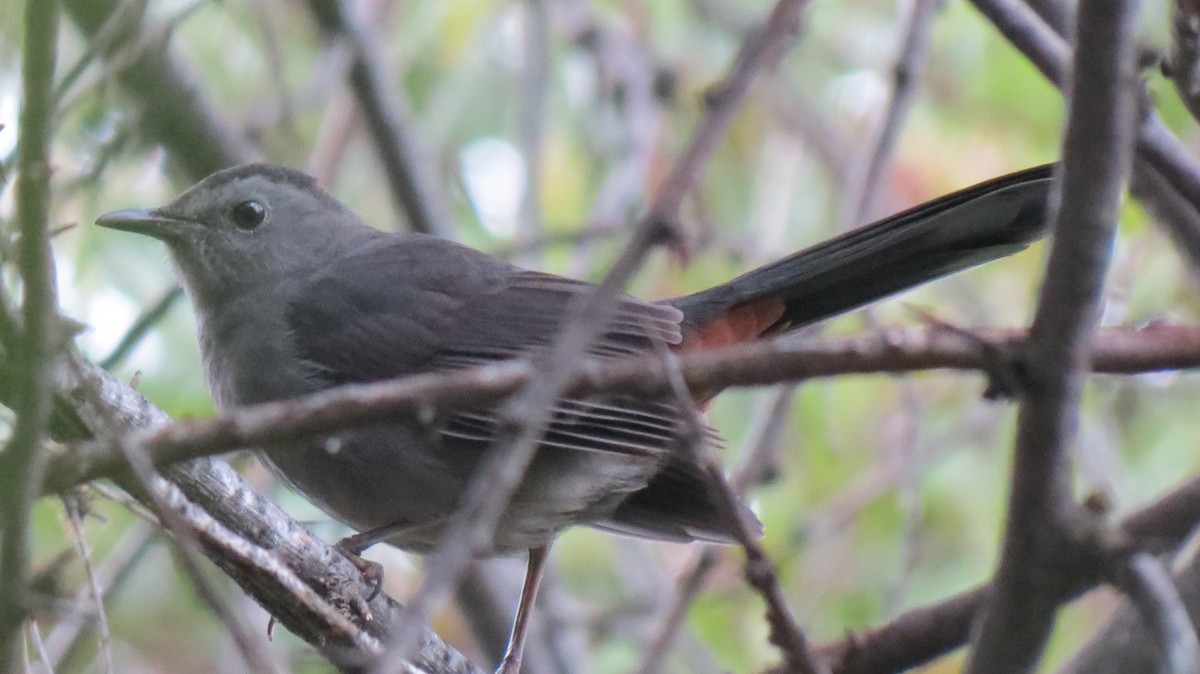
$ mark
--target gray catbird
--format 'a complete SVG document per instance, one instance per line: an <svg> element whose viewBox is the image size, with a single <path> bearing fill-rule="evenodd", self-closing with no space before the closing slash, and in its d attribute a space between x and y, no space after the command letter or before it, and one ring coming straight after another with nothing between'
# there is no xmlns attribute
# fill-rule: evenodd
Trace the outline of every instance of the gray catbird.
<svg viewBox="0 0 1200 674"><path fill-rule="evenodd" d="M572 297L591 288L587 283L521 269L456 243L421 235L384 233L369 227L307 175L279 166L256 164L224 170L207 178L164 207L107 213L96 224L145 234L164 241L195 307L207 383L219 409L292 398L350 382L368 382L421 372L441 371L531 355L551 343ZM593 358L611 359L644 353L664 345L684 351L755 339L829 317L934 278L1018 251L1043 233L1052 166L1040 166L971 187L851 232L694 295L652 303L623 295L617 314L590 350ZM530 551L529 577L536 580L546 548L557 531L577 523L659 540L728 542L732 534L702 470L678 443L686 419L675 401L603 395L561 400L526 477L495 531L495 553ZM375 425L297 446L264 448L267 459L288 482L334 517L361 531L346 546L354 555L380 539L414 552L432 549L494 434L494 417L486 410L445 415L430 428L404 424ZM517 672L523 635L515 630L503 671ZM518 612L518 625L531 605L537 582L530 582Z"/></svg>

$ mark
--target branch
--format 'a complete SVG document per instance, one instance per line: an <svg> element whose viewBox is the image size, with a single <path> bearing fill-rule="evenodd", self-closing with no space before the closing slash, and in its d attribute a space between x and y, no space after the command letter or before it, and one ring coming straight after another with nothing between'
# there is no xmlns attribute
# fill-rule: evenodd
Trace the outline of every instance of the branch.
<svg viewBox="0 0 1200 674"><path fill-rule="evenodd" d="M62 500L68 517L71 536L74 541L77 555L84 567L86 581L84 585L90 593L89 600L93 607L98 637L98 659L102 665L102 671L106 674L114 673L112 653L112 638L104 602L104 593L95 566L90 546L87 541L84 522L86 511L77 493L67 494ZM47 659L47 665L52 667L54 662Z"/></svg>
<svg viewBox="0 0 1200 674"><path fill-rule="evenodd" d="M348 81L366 121L371 137L371 144L376 150L387 177L393 200L413 231L448 237L456 230L444 196L440 194L434 177L440 174L423 156L418 138L410 130L412 125L402 104L404 100L402 92L390 85L390 77L384 71L378 50L368 34L355 25L342 0L309 0L308 5L321 32L329 39L343 41L349 46L353 60L347 75Z"/></svg>
<svg viewBox="0 0 1200 674"><path fill-rule="evenodd" d="M210 101L196 83L196 77L180 63L167 43L168 30L146 21L142 13L126 11L128 4L110 0L64 0L64 6L79 29L93 40L101 29L112 30L112 38L105 43L105 55L110 58L120 50L133 50L134 56L116 74L118 81L143 112L137 126L146 139L160 144L192 180L198 180L218 170L257 159L260 154L251 144L225 124Z"/></svg>
<svg viewBox="0 0 1200 674"><path fill-rule="evenodd" d="M71 603L75 608L74 612L61 617L45 639L46 651L54 671L76 671L83 666L75 659L83 650L89 624L85 618L86 605L89 597L93 597L97 607L111 597L133 578L138 564L157 537L158 529L144 522L139 522L124 532L95 571L95 581L77 591Z"/></svg>
<svg viewBox="0 0 1200 674"><path fill-rule="evenodd" d="M973 652L965 671L975 674L1033 671L1041 656L1060 603L1068 597L1072 575L1058 573L1062 560L1087 553L1091 523L1079 521L1084 514L1072 497L1069 447L1077 433L1080 395L1115 235L1119 208L1133 153L1136 5L1134 0L1085 0L1080 5L1070 107L1063 147L1061 203L1056 213L1050 257L1022 368L1025 380L1019 416L1006 531L994 588L978 625Z"/></svg>
<svg viewBox="0 0 1200 674"><path fill-rule="evenodd" d="M57 1L25 2L22 65L22 103L19 120L18 181L16 188L16 219L20 235L16 259L22 282L21 331L15 347L13 372L16 420L8 443L0 457L0 672L15 671L23 624L28 608L27 585L32 505L41 490L45 456L40 450L51 407L52 361L63 339L56 315L57 302L54 281L54 267L49 241L50 164L49 149L54 108L53 84L55 72L58 17Z"/></svg>
<svg viewBox="0 0 1200 674"><path fill-rule="evenodd" d="M753 486L766 482L778 471L778 455L782 437L788 425L788 417L797 387L792 384L775 388L760 407L746 435L746 446L736 454L743 458L729 481L737 498L743 498ZM679 574L673 594L665 605L661 606L653 628L648 631L649 637L636 672L640 674L653 674L663 670L663 664L691 605L704 587L710 573L717 567L719 548L706 545L694 558L689 568Z"/></svg>
<svg viewBox="0 0 1200 674"><path fill-rule="evenodd" d="M174 305L184 297L183 287L175 283L163 294L161 298L142 313L121 337L116 347L99 364L102 368L111 370L120 365L136 348L141 341L147 336L154 326L166 316Z"/></svg>
<svg viewBox="0 0 1200 674"><path fill-rule="evenodd" d="M1195 119L1200 119L1200 3L1195 0L1175 0L1173 4L1172 21L1172 37L1170 59L1168 64L1169 75L1183 103Z"/></svg>
<svg viewBox="0 0 1200 674"><path fill-rule="evenodd" d="M199 547L199 536L206 533L214 543L214 547L223 551L240 551L246 548L232 534L217 536L212 534L216 527L202 525L200 521L211 519L200 513L187 513L187 502L179 494L179 490L156 473L154 467L139 448L126 446L125 452L134 480L135 493L143 495L163 526L171 535L170 539L178 562L200 599L226 628L249 671L255 674L283 674L281 670L271 658L265 635L255 631L243 616L233 611L204 572L200 564ZM358 636L359 630L317 598L311 589L299 583L298 579L293 585L293 592L309 600L309 604L317 610L327 610L331 620L353 637Z"/></svg>
<svg viewBox="0 0 1200 674"><path fill-rule="evenodd" d="M783 652L785 670L797 674L816 674L822 671L812 653L806 636L796 620L785 598L775 571L756 535L739 511L739 498L725 476L722 466L714 459L709 459L705 467L727 520L733 524L734 537L746 554L744 573L747 583L762 596L767 606L766 616L770 631L769 641Z"/></svg>
<svg viewBox="0 0 1200 674"><path fill-rule="evenodd" d="M543 230L543 215L541 205L543 172L542 168L548 110L550 101L549 90L550 43L549 8L544 0L525 0L522 9L522 65L520 73L516 136L516 144L523 159L525 182L519 209L517 235L518 240L536 240Z"/></svg>
<svg viewBox="0 0 1200 674"><path fill-rule="evenodd" d="M992 588L985 584L931 605L907 611L884 626L851 634L841 640L820 645L815 649L819 661L828 662L833 674L889 674L910 669L928 662L965 644ZM1129 538L1131 548L1152 551L1169 550L1180 545L1200 522L1200 476L1196 476L1157 500L1124 518L1119 527L1120 534ZM1200 565L1192 554L1189 569L1194 581L1185 599L1200 614ZM1089 577L1081 569L1063 574L1078 580L1070 596L1076 597L1091 589L1099 580L1098 576ZM1136 666L1113 671L1143 671ZM1085 560L1067 558L1062 561L1068 564ZM1078 672L1092 672L1087 667Z"/></svg>
<svg viewBox="0 0 1200 674"><path fill-rule="evenodd" d="M886 189L883 179L890 168L899 133L918 88L928 51L935 15L943 0L915 0L909 12L901 48L892 70L892 89L890 98L870 153L864 157L863 166L850 176L854 183L845 192L838 230L845 231L871 221Z"/></svg>
<svg viewBox="0 0 1200 674"><path fill-rule="evenodd" d="M210 420L191 420L159 425L118 441L112 437L84 443L51 456L43 492L58 492L85 481L120 473L123 461L118 442L143 444L159 466L240 448L282 443L371 422L431 419L455 411L491 406L528 383L532 369L524 360L446 373L412 375L394 381L346 386L302 398L244 408ZM737 345L711 351L682 354L678 358L681 375L691 390L715 391L735 386L763 386L782 382L858 374L893 374L928 370L991 371L1011 369L1011 355L1025 348L1026 332L1017 330L991 330L974 336L941 328L883 330L865 337L825 341L780 340ZM1157 325L1139 329L1106 329L1099 332L1092 346L1092 370L1100 373L1129 374L1200 367L1200 327ZM669 390L670 373L660 357L601 364L591 363L575 376L567 390L577 395L620 391L652 395Z"/></svg>
<svg viewBox="0 0 1200 674"><path fill-rule="evenodd" d="M1171 577L1156 558L1144 553L1135 553L1124 560L1123 568L1118 569L1119 578L1114 580L1126 593L1140 615L1144 628L1151 633L1151 641L1157 649L1156 659L1160 665L1159 670L1173 674L1197 674L1200 670L1200 649L1195 628Z"/></svg>
<svg viewBox="0 0 1200 674"><path fill-rule="evenodd" d="M376 657L378 650L371 644L385 638L394 629L401 606L382 593L371 601L365 612L373 618L355 626L343 616L362 597L368 596L372 588L355 566L334 548L315 537L258 492L252 489L224 462L202 458L172 467L166 474L172 483L158 482L170 507L182 515L203 545L202 552L285 626L319 650L330 661L348 669ZM67 376L59 397L70 404L56 414L55 435L63 440L89 436L91 428L117 435L168 422L165 414L111 375L71 353L67 363ZM477 674L481 672L433 633L425 630L413 665L432 674Z"/></svg>
<svg viewBox="0 0 1200 674"><path fill-rule="evenodd" d="M1172 237L1178 244L1185 244L1183 251L1194 267L1200 267L1200 224L1195 213L1200 213L1200 166L1162 124L1150 109L1143 111L1141 122L1137 130L1137 156L1134 166L1137 181L1144 189L1138 191L1138 198L1151 200L1152 211L1159 214L1170 213L1177 209L1179 199L1185 200L1193 214L1187 218L1168 218L1161 221L1171 230ZM1068 66L1069 51L1065 41L1040 19L1036 13L1018 0L971 0L977 9L1058 88L1063 89ZM1169 186L1169 190L1157 191Z"/></svg>
<svg viewBox="0 0 1200 674"><path fill-rule="evenodd" d="M1200 539L1193 533L1175 557L1170 576L1153 580L1153 586L1147 586L1145 601L1157 616L1150 619L1159 624L1152 629L1143 610L1132 602L1126 602L1105 626L1092 635L1087 644L1060 669L1060 674L1118 674L1122 672L1162 671L1163 656L1172 649L1183 647L1190 651L1196 647L1196 635L1193 623L1200 613ZM1196 672L1195 653L1179 652L1179 662L1191 660L1192 669L1172 668L1172 672ZM1151 571L1152 576L1162 573L1161 568ZM1158 562L1148 557L1148 562L1157 566ZM1169 643L1163 644L1162 637L1167 637Z"/></svg>

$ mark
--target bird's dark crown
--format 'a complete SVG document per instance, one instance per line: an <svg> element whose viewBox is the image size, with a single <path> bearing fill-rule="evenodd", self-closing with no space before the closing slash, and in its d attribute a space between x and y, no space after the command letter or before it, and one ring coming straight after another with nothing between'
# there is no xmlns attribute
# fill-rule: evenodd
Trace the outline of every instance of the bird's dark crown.
<svg viewBox="0 0 1200 674"><path fill-rule="evenodd" d="M220 171L211 175L205 182L210 189L215 189L238 180L253 177L260 177L274 183L289 185L301 190L308 191L317 189L319 186L315 178L301 171L280 165L261 162L241 165Z"/></svg>

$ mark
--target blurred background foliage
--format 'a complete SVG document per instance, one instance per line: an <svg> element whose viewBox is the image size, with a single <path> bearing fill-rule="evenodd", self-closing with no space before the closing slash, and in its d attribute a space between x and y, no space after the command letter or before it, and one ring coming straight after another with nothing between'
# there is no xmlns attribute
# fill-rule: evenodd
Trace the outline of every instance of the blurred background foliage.
<svg viewBox="0 0 1200 674"><path fill-rule="evenodd" d="M767 13L770 2L716 0L375 0L348 4L377 44L384 72L402 92L428 170L454 216L456 240L550 271L597 279L694 128L706 89L725 72L749 25ZM905 378L846 378L805 383L788 399L775 469L750 495L794 611L815 639L831 639L983 582L994 568L1002 526L1015 407L982 400L982 376L933 372ZM760 78L684 211L695 254L685 268L662 252L653 256L630 291L653 299L698 290L856 224L846 190L869 156L893 87L892 72L911 5L887 0L814 2L799 43L775 71ZM168 39L223 117L273 161L314 171L370 224L385 229L405 228L344 79L345 53L321 38L305 3L228 0L221 2L151 2L149 14L170 27ZM121 60L98 60L86 39L64 19L58 72L77 74L63 85L54 150L53 226L77 225L54 239L62 310L87 326L77 342L93 360L104 360L137 317L172 288L174 278L158 243L89 226L103 211L164 203L189 183L160 148L143 141L137 111L112 78ZM951 0L938 10L913 102L872 215L891 212L981 180L1056 158L1063 112L1059 94L966 3ZM551 597L538 619L576 649L569 671L622 672L635 668L678 576L701 552L698 546L652 544L575 529L554 546ZM163 546L125 507L95 494L84 533L98 567L130 549L145 548L106 602L118 671L235 672L241 665L221 625L202 607ZM1078 454L1080 492L1103 490L1121 514L1197 470L1196 378L1185 374L1093 378L1087 388ZM913 308L964 327L1025 325L1045 254L1037 246L1021 255L942 281L820 328L829 335L920 323ZM755 671L775 662L759 600L740 579L740 551L724 549L664 668L677 672ZM1106 325L1195 320L1195 282L1165 235L1131 202L1122 221L1104 316ZM187 300L176 303L114 370L176 418L210 416ZM754 441L779 390L727 392L712 408L709 421L727 438L726 460L734 468ZM20 4L0 4L0 157L11 172L19 102ZM37 510L35 560L43 568L67 554L56 591L69 598L84 578L62 502L44 498ZM1059 622L1050 665L1072 652L1110 610L1114 596L1100 590L1075 603ZM251 478L331 541L344 532L245 456L233 458ZM386 564L387 591L402 601L419 575L421 561L394 550L376 547L367 556ZM1191 145L1197 134L1164 79L1151 71L1151 86L1165 120ZM458 606L445 609L433 627L479 662L485 659ZM328 665L291 635L277 633L272 646L295 671L324 671ZM1148 48L1166 44L1166 5L1147 1L1142 23ZM94 639L88 635L62 671L96 671ZM516 595L521 561L487 562ZM80 618L46 612L38 622L44 636ZM0 223L11 236L12 181L0 193ZM265 627L266 617L226 581L225 592ZM0 436L7 434L8 412L0 409ZM954 671L953 658L927 670Z"/></svg>

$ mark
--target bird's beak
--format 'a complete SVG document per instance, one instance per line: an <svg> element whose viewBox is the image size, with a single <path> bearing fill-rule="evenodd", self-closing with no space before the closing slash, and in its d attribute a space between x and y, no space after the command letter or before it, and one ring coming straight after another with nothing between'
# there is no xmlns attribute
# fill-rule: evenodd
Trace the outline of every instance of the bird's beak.
<svg viewBox="0 0 1200 674"><path fill-rule="evenodd" d="M170 239L179 234L184 229L195 225L193 223L166 215L155 209L125 209L104 214L96 220L95 224L103 227L143 234L158 239Z"/></svg>

